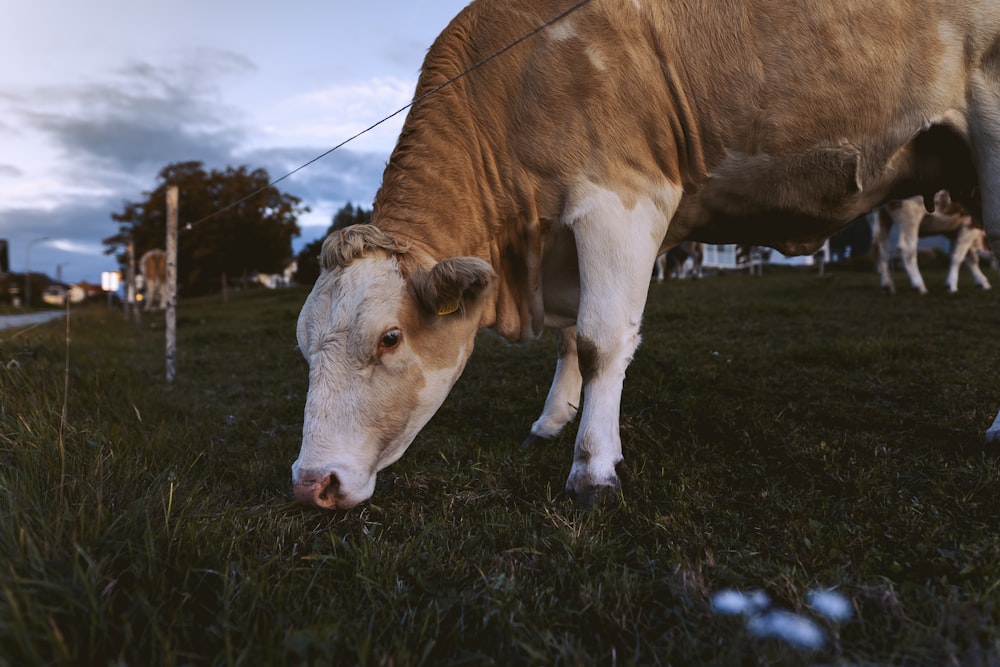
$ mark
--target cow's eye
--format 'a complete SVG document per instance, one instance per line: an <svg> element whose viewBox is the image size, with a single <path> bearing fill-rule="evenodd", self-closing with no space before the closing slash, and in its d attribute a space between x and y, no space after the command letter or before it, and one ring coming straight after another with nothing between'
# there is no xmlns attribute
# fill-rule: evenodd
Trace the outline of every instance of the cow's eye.
<svg viewBox="0 0 1000 667"><path fill-rule="evenodd" d="M391 329L382 334L379 344L379 353L395 348L400 342L402 338L402 332L398 329Z"/></svg>

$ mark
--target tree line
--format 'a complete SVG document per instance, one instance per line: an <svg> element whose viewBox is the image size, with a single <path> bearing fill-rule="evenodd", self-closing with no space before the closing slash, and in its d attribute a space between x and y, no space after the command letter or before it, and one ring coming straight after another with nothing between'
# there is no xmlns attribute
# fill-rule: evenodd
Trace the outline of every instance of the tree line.
<svg viewBox="0 0 1000 667"><path fill-rule="evenodd" d="M169 165L159 172L157 185L153 191L144 193L143 201L124 203L122 211L110 215L119 225L119 232L103 241L109 254L115 254L121 266L127 266L127 244L132 241L136 259L149 249L165 247L166 229L166 191L171 186L178 186L180 193L177 275L179 292L190 296L219 290L223 275L233 281L253 271L278 273L291 258L291 240L301 233L296 217L306 211L299 199L268 186L270 178L264 169L251 170L244 166L206 172L201 162L184 162ZM262 190L229 210L213 214L250 193Z"/></svg>
<svg viewBox="0 0 1000 667"><path fill-rule="evenodd" d="M252 273L280 273L295 259L298 268L294 281L311 286L319 274L318 256L324 236L310 243L296 255L291 242L302 233L297 218L310 210L300 199L273 186L266 170L243 166L207 171L200 161L172 163L160 171L155 189L144 193L142 201L127 201L111 217L118 225L118 233L103 240L106 254L115 255L120 267L128 266L127 247L131 240L136 260L147 250L165 247L166 229L166 190L176 185L180 192L177 274L179 294L193 296L219 291L224 280L238 283ZM349 203L335 214L328 232L352 224L370 221L371 211Z"/></svg>

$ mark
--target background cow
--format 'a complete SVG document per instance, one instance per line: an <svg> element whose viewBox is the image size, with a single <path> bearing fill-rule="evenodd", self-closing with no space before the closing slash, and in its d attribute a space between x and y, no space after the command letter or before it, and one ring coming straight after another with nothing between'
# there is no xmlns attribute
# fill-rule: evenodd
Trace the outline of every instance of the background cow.
<svg viewBox="0 0 1000 667"><path fill-rule="evenodd" d="M143 254L139 261L139 270L143 279L144 291L144 310L165 309L167 300L166 269L166 252L161 249L152 249Z"/></svg>
<svg viewBox="0 0 1000 667"><path fill-rule="evenodd" d="M892 255L891 244L891 231L894 225L898 232L898 251L913 288L921 294L927 294L927 289L918 267L917 250L919 238L941 235L951 240L950 265L946 281L947 290L952 293L957 292L959 267L964 261L979 288L990 289L991 285L979 266L981 250L985 248L985 231L973 222L972 217L958 204L952 201L947 191L939 191L934 198L934 212L927 212L921 196L890 202L874 213L873 245L882 287L892 294L896 292L890 265Z"/></svg>
<svg viewBox="0 0 1000 667"><path fill-rule="evenodd" d="M350 508L373 494L377 472L398 459L444 400L465 366L480 328L489 328L512 341L533 339L548 325L560 329L559 358L545 407L528 436L532 443L552 438L579 412L580 421L565 489L585 506L617 498L622 450L618 414L625 372L635 351L655 256L683 241L768 245L788 255L814 254L831 234L887 201L946 190L983 220L995 248L1000 236L1000 4L993 0L707 0L680 2L645 0L476 0L458 15L429 49L410 110L374 201L372 222L333 233L323 244L320 275L302 309L297 328L299 346L310 367L301 449L291 471L297 500L322 508ZM988 436L1000 441L1000 416Z"/></svg>
<svg viewBox="0 0 1000 667"><path fill-rule="evenodd" d="M276 289L286 287L292 285L292 279L298 270L298 264L296 260L292 260L283 270L282 273L274 274L264 274L259 272L255 274L256 282L268 289Z"/></svg>
<svg viewBox="0 0 1000 667"><path fill-rule="evenodd" d="M656 282L663 282L667 275L680 278L689 275L694 278L701 278L704 255L704 244L696 242L684 242L658 255L656 262ZM684 273L688 259L691 259L691 267L688 273Z"/></svg>

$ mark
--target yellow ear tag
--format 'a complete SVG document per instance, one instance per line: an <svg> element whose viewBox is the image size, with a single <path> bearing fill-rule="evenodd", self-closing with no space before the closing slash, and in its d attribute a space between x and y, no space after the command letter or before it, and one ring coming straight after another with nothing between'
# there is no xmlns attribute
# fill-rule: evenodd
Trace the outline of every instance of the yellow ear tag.
<svg viewBox="0 0 1000 667"><path fill-rule="evenodd" d="M448 302L441 305L437 311L438 315L445 316L453 313L457 311L460 307L460 303L458 299L453 300L455 301Z"/></svg>

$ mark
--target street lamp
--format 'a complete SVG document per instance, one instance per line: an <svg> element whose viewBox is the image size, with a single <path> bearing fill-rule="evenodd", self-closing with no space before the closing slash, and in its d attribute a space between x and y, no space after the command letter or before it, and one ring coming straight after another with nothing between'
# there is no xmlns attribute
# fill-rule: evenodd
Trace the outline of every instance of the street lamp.
<svg viewBox="0 0 1000 667"><path fill-rule="evenodd" d="M30 260L30 255L31 247L37 243L48 241L51 238L46 236L34 239L28 242L26 248L25 281L25 309L30 308L31 302L31 291L30 287L31 283Z"/></svg>

